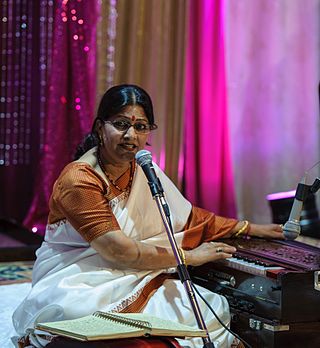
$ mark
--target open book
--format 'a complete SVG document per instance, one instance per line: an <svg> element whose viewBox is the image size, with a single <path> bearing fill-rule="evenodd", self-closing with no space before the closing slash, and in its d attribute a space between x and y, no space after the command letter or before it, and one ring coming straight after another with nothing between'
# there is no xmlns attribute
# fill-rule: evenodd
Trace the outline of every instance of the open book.
<svg viewBox="0 0 320 348"><path fill-rule="evenodd" d="M35 328L41 330L58 335L72 338L83 341L102 340L109 339L148 336L150 335L155 336L190 337L206 337L206 331L195 328L172 321L141 313L111 313L98 311L90 315L76 319L67 320L43 323L38 323Z"/></svg>

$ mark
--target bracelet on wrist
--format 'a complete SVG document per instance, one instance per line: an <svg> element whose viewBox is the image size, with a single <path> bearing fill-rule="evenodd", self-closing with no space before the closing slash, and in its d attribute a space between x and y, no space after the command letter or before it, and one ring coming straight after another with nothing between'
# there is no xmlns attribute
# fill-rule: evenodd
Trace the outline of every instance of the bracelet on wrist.
<svg viewBox="0 0 320 348"><path fill-rule="evenodd" d="M246 220L244 220L243 223L244 223L242 227L234 234L234 237L239 237L244 234L245 234L246 238L247 237L250 229L250 225L248 221Z"/></svg>
<svg viewBox="0 0 320 348"><path fill-rule="evenodd" d="M185 253L183 249L182 248L178 248L179 254L181 258L183 264L187 266Z"/></svg>

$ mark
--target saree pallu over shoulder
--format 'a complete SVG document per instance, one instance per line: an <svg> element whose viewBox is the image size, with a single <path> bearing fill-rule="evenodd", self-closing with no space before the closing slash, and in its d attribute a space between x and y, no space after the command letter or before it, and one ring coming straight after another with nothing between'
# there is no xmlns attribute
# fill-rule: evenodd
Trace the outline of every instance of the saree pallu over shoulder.
<svg viewBox="0 0 320 348"><path fill-rule="evenodd" d="M108 311L136 311L142 308L150 296L176 269L164 269L155 271L130 269L119 270L117 266L103 259L77 231L68 220L63 220L47 226L44 242L38 251L33 273L33 285L29 294L14 313L13 320L16 331L22 336L28 328L33 328L35 322L76 318L90 314L97 310ZM126 235L135 240L159 246L170 247L166 232L159 212L156 203L152 198L145 176L140 167L137 167L129 196L122 199L116 198L109 203L121 229ZM182 229L186 225L191 209L191 204L185 199L166 175L155 164L155 168L164 189L171 214L172 223L178 245L181 245L183 237Z"/></svg>

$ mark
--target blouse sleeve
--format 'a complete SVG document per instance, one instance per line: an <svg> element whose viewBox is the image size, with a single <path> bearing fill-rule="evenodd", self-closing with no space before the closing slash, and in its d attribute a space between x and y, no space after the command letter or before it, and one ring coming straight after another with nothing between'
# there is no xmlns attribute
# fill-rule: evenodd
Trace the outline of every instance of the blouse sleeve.
<svg viewBox="0 0 320 348"><path fill-rule="evenodd" d="M82 236L89 243L94 239L110 231L120 229L117 221L109 205L109 201L106 197L106 186L102 180L92 168L84 164L77 164L65 169L62 173L55 184L52 196L50 202L50 206L49 223L53 223L57 219L65 218Z"/></svg>
<svg viewBox="0 0 320 348"><path fill-rule="evenodd" d="M238 221L235 219L222 217L214 214L204 209L197 207L193 206L186 225L185 228L184 235L182 243L182 248L187 250L192 249L200 245L201 243L211 241L216 239L221 238L227 233L234 228Z"/></svg>

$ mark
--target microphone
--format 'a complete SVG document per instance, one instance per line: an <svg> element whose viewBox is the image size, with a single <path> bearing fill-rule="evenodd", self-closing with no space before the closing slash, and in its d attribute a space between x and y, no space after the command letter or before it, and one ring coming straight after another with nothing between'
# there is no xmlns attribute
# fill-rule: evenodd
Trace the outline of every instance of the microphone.
<svg viewBox="0 0 320 348"><path fill-rule="evenodd" d="M158 196L163 196L163 189L160 181L156 174L155 170L153 166L152 157L151 152L150 152L146 150L141 150L137 152L135 156L137 164L141 167L145 174L147 178L151 191L153 197Z"/></svg>
<svg viewBox="0 0 320 348"><path fill-rule="evenodd" d="M304 200L307 196L309 192L309 186L305 184L306 180L306 175L301 180L297 187L297 188L292 208L289 217L288 221L284 224L283 229L283 233L286 239L293 240L297 238L301 231L300 220Z"/></svg>

